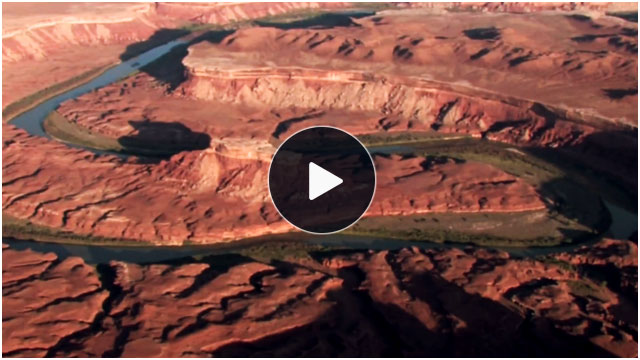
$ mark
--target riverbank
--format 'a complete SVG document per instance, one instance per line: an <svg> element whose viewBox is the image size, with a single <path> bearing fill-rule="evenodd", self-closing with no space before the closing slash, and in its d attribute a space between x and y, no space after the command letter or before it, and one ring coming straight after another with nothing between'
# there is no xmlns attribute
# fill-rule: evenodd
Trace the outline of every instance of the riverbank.
<svg viewBox="0 0 640 360"><path fill-rule="evenodd" d="M547 205L547 211L519 214L525 207L510 207L511 212L499 214L483 208L483 199L474 200L473 207L465 207L465 211L474 208L477 212L452 211L441 207L438 212L426 212L432 205L426 203L414 212L421 214L414 217L412 209L397 211L394 216L365 219L353 231L358 234L383 237L436 242L457 242L465 244L512 246L553 246L572 241L579 242L586 236L602 234L610 223L610 218L597 193L586 191L584 186L576 186L573 176L560 167L529 153L527 149L454 134L430 132L381 133L361 136L374 152L385 155L399 154L424 157L426 167L446 163L453 165L466 162L483 163L499 169L513 176L502 182L513 182L522 179L535 187L545 202L535 209L542 209ZM187 43L178 41L149 51L120 65L111 73L52 100L31 114L25 114L20 125L34 135L42 135L41 120L46 117L45 130L52 138L98 153L102 150L114 151L119 155L156 155L160 154L153 147L135 146L125 147L115 138L109 138L81 128L53 111L61 102L75 98L87 92L122 79L141 68L155 64L168 56L178 47L184 47ZM34 234L42 238L83 243L108 243L118 245L118 239L72 237L66 232L57 233L40 229L31 229L28 223L8 229L18 236L26 237L21 232ZM194 238L192 229L180 229L188 235L177 235L172 241L179 244L185 239ZM149 234L147 240L152 243L160 243L156 233L144 231L134 235ZM501 186L501 181L492 182L490 177L487 184L482 183L476 188ZM271 229L262 230L251 234L234 235L232 240L263 233ZM199 242L216 241L216 239L200 238ZM111 209L102 216L109 218ZM463 197L460 192L455 192L455 197ZM102 234L114 235L103 230ZM131 202L122 208L129 208ZM163 212L162 216L170 216Z"/></svg>
<svg viewBox="0 0 640 360"><path fill-rule="evenodd" d="M566 179L559 181L562 172L548 164L532 159L511 147L476 139L452 140L444 141L433 140L403 145L410 153L424 156L427 163L442 163L476 161L488 163L523 179L538 188L543 188L549 210L496 212L490 211L463 212L459 211L427 211L417 209L415 213L408 209L405 214L399 214L364 218L345 234L365 235L371 237L387 238L439 243L448 242L489 246L540 247L582 242L586 238L603 234L611 225L610 215L602 205L597 194L586 194L580 187ZM122 243L126 245L139 246L140 242L116 239L97 238L81 236L57 229L37 227L27 221L11 223L5 232L17 238L80 244L107 244L118 246ZM371 151L383 157L398 153L383 146L384 151L379 147L371 147ZM221 239L199 239L198 243L219 243ZM164 242L159 239L148 238L149 243L160 245ZM241 238L229 238L223 242L243 241Z"/></svg>
<svg viewBox="0 0 640 360"><path fill-rule="evenodd" d="M158 147L156 142L143 141L133 138L129 138L125 141L115 138L108 137L98 133L95 133L68 120L64 117L54 110L46 118L43 124L44 131L54 140L73 146L93 149L124 156L139 156L157 158L167 157L182 151L189 151L193 143L175 144L168 146Z"/></svg>
<svg viewBox="0 0 640 360"><path fill-rule="evenodd" d="M13 238L21 240L30 240L53 244L68 245L85 245L130 247L136 247L147 246L151 247L154 245L133 240L109 238L77 234L70 232L45 226L34 224L27 220L16 218L2 212L2 237Z"/></svg>
<svg viewBox="0 0 640 360"><path fill-rule="evenodd" d="M32 109L52 98L79 86L87 83L106 72L108 70L118 65L118 61L107 65L100 66L62 82L58 83L36 92L12 103L3 108L2 113L2 122L7 123L23 113Z"/></svg>

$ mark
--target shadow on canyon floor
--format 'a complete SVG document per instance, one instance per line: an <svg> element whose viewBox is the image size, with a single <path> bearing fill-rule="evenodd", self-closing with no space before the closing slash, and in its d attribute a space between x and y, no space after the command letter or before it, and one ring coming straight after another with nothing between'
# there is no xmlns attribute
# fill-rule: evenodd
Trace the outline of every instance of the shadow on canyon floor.
<svg viewBox="0 0 640 360"><path fill-rule="evenodd" d="M586 137L580 144L553 148L529 147L524 150L529 154L539 158L563 170L564 176L547 181L538 187L538 191L544 199L552 214L559 213L590 228L593 232L559 229L566 237L578 241L604 234L611 226L613 222L617 222L616 229L626 229L623 234L608 234L627 239L637 230L637 223L620 224L628 220L616 217L604 204L603 200L613 203L629 212L637 213L638 156L637 130L619 130L617 131L600 131Z"/></svg>
<svg viewBox="0 0 640 360"><path fill-rule="evenodd" d="M190 41L189 43L182 45L178 45L166 54L153 62L140 68L141 71L151 76L163 84L167 85L167 91L172 92L187 79L186 69L182 62L188 53L188 48L193 45L205 41L216 44L221 42L225 37L233 33L233 30L214 30L206 32Z"/></svg>
<svg viewBox="0 0 640 360"><path fill-rule="evenodd" d="M427 305L431 312L418 310L414 315L405 309L418 309L409 304L400 304L393 302L401 299L390 298L386 301L374 299L366 287L375 285L365 284L366 274L356 266L339 269L339 275L344 281L343 287L328 294L329 299L336 302L335 306L314 320L311 324L252 342L238 342L227 345L215 351L212 355L225 357L320 356L369 356L373 357L430 356L551 356L608 357L613 355L582 337L570 335L554 327L551 321L528 314L522 314L498 302L470 293L432 272L412 273L403 279L404 289L412 299L416 299ZM434 330L428 328L424 323L429 322ZM399 276L399 269L393 269ZM512 294L518 294L518 288Z"/></svg>
<svg viewBox="0 0 640 360"><path fill-rule="evenodd" d="M619 100L627 96L637 95L638 93L638 89L636 88L629 88L625 89L602 89L602 90L607 96L608 97L613 100ZM634 50L637 52L637 49Z"/></svg>
<svg viewBox="0 0 640 360"><path fill-rule="evenodd" d="M628 21L636 23L638 22L638 12L636 11L624 11L620 12L611 12L607 13L607 15L621 18Z"/></svg>
<svg viewBox="0 0 640 360"><path fill-rule="evenodd" d="M544 160L566 171L568 177L582 177L599 181L593 184L593 189L603 195L608 195L629 210L637 212L638 160L638 133L636 129L610 131L604 130L589 135L577 145L562 146L557 148L527 147L526 152ZM603 189L608 188L618 189L621 194L607 194Z"/></svg>
<svg viewBox="0 0 640 360"><path fill-rule="evenodd" d="M375 15L375 11L353 11L355 12L343 13L322 13L305 19L290 21L280 21L258 20L254 21L255 25L263 27L273 27L284 30L291 29L303 29L307 28L316 29L326 29L336 27L348 27L352 26L361 27L358 23L354 22L352 18L360 18Z"/></svg>
<svg viewBox="0 0 640 360"><path fill-rule="evenodd" d="M301 116L286 119L278 123L276 127L271 135L272 139L270 140L279 144L285 139L280 139L280 136L287 132L290 128L294 124L302 122L320 117L325 114L325 111L310 111L305 114Z"/></svg>
<svg viewBox="0 0 640 360"><path fill-rule="evenodd" d="M151 155L160 158L167 158L177 153L184 151L204 150L209 147L211 139L207 133L195 132L186 126L179 122L154 122L147 120L140 121L129 121L129 123L136 131L136 135L124 136L118 138L118 142L128 153L139 153L147 155Z"/></svg>
<svg viewBox="0 0 640 360"><path fill-rule="evenodd" d="M158 46L177 39L190 33L190 31L183 29L168 29L164 28L158 30L147 39L128 45L123 53L119 57L121 61L125 61L135 57Z"/></svg>

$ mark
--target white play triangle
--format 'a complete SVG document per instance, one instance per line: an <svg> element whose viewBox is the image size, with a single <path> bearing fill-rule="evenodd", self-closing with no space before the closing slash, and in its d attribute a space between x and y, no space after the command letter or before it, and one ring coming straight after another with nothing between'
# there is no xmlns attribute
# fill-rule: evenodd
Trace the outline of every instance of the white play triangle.
<svg viewBox="0 0 640 360"><path fill-rule="evenodd" d="M313 200L325 193L329 191L339 185L343 183L343 180L335 175L312 162L309 162L309 200Z"/></svg>

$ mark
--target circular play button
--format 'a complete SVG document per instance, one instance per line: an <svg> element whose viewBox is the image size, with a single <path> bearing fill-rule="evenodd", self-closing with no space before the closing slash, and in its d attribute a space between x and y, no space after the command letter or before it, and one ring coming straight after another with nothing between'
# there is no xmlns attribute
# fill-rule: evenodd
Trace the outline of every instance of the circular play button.
<svg viewBox="0 0 640 360"><path fill-rule="evenodd" d="M344 131L333 127L318 126L304 129L287 138L280 146L274 155L269 170L269 191L274 204L281 216L298 229L315 234L327 234L344 230L356 222L367 210L373 198L376 184L375 168L369 152L355 137Z"/></svg>

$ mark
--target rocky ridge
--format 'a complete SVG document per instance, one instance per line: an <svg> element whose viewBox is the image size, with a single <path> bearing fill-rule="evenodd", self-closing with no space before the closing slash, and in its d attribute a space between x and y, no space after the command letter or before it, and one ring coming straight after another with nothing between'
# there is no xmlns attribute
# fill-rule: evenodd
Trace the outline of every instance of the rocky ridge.
<svg viewBox="0 0 640 360"><path fill-rule="evenodd" d="M303 9L340 8L349 4L300 3L240 4L212 3L206 4L139 3L127 4L92 4L88 3L60 4L38 4L38 12L33 11L34 4L23 3L3 4L2 54L3 70L3 108L13 102L38 91L96 69L117 63L126 54L130 45L144 43L156 37L160 38L172 32L179 33L175 29L188 24L227 24L231 22L253 19L269 15L276 15Z"/></svg>
<svg viewBox="0 0 640 360"><path fill-rule="evenodd" d="M427 89L443 92L453 90L461 95L494 100L523 108L539 103L564 119L580 118L590 122L598 119L610 122L635 123L637 112L632 106L621 107L619 103L632 104L637 102L637 93L611 97L613 88L636 86L637 78L637 28L635 24L612 18L579 18L561 14L529 15L477 15L473 14L417 15L401 11L355 20L347 27L286 29L270 28L242 28L217 45L204 42L191 47L183 62L189 73L190 84L185 85L185 92L196 97L206 99L220 98L233 103L249 103L263 101L311 107L343 107L349 104L360 108L400 112L404 117L421 119L430 112L413 105ZM337 103L332 93L344 93ZM452 107L466 108L464 100ZM398 107L383 108L390 101ZM617 47L621 43L628 43L631 48ZM464 122L474 122L473 113ZM290 88L297 90L289 92L276 90ZM579 88L581 97L573 96ZM380 94L377 98L368 96L372 93ZM317 91L318 100L310 95ZM557 37L560 32L567 37Z"/></svg>
<svg viewBox="0 0 640 360"><path fill-rule="evenodd" d="M637 311L633 301L560 264L512 258L507 253L475 249L408 249L376 252L316 253L313 258L263 263L242 256L206 257L201 261L170 265L163 264L141 265L120 262L98 265L97 272L78 258L57 259L55 255L13 250L5 247L3 253L3 355L8 356L277 356L300 356L313 354L327 356L419 356L438 354L442 356L508 356L516 354L534 356L556 355L577 356L635 356L637 352ZM32 293L45 286L47 296L37 308L33 308ZM5 330L25 321L32 324L28 332ZM617 254L632 262L633 252ZM64 291L66 284L74 284L73 294ZM67 317L60 319L60 311L72 308ZM606 240L625 246L625 241Z"/></svg>
<svg viewBox="0 0 640 360"><path fill-rule="evenodd" d="M5 126L3 133L3 213L17 218L27 220L33 224L71 231L75 234L127 239L165 245L179 245L187 241L199 243L215 243L291 230L290 226L279 217L268 198L267 177L269 154L234 151L230 143L214 145L205 151L184 152L155 164L125 162L113 156L99 156L42 138L33 137L11 126ZM528 211L545 209L545 204L532 186L489 165L477 163L455 163L430 164L424 158L376 157L380 180L379 193L367 216L447 211L496 212ZM33 153L29 158L21 156L26 152ZM408 183L414 188L407 192Z"/></svg>

